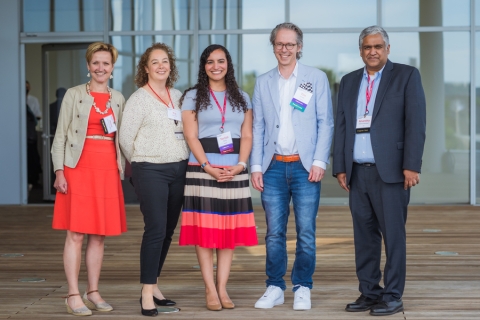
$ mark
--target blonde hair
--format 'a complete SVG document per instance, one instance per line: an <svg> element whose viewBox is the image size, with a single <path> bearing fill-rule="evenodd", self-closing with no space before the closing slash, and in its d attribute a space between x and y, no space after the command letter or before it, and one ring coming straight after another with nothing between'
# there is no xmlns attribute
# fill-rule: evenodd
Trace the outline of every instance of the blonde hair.
<svg viewBox="0 0 480 320"><path fill-rule="evenodd" d="M118 52L116 48L113 45L101 42L97 42L90 44L87 49L85 56L87 63L91 63L90 62L94 53L101 51L105 51L110 53L112 57L112 62L114 65L118 57Z"/></svg>

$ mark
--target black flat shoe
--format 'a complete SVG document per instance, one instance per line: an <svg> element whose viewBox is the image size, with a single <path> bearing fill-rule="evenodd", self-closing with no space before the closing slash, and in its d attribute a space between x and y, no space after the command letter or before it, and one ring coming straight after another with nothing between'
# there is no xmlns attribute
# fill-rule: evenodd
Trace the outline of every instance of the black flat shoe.
<svg viewBox="0 0 480 320"><path fill-rule="evenodd" d="M159 299L154 296L153 297L154 303L159 306L172 306L176 305L176 302L168 299Z"/></svg>
<svg viewBox="0 0 480 320"><path fill-rule="evenodd" d="M402 300L400 299L401 300L387 302L383 301L380 302L371 308L371 310L369 314L373 316L382 316L391 315L400 312L402 312L404 309Z"/></svg>
<svg viewBox="0 0 480 320"><path fill-rule="evenodd" d="M378 304L378 300L376 299L372 299L367 297L362 294L355 302L347 304L345 310L349 312L360 312L370 310L374 305Z"/></svg>
<svg viewBox="0 0 480 320"><path fill-rule="evenodd" d="M143 309L142 300L142 296L139 301L140 301L141 308L141 312L143 316L157 316L158 314L158 310L156 308L152 309Z"/></svg>

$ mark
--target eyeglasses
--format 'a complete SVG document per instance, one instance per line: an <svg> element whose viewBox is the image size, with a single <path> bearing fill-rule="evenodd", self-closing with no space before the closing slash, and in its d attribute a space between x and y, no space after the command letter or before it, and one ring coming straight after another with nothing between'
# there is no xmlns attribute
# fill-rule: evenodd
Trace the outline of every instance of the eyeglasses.
<svg viewBox="0 0 480 320"><path fill-rule="evenodd" d="M276 50L282 50L284 46L287 50L291 50L298 44L289 43L285 44L281 43L275 43L274 46Z"/></svg>

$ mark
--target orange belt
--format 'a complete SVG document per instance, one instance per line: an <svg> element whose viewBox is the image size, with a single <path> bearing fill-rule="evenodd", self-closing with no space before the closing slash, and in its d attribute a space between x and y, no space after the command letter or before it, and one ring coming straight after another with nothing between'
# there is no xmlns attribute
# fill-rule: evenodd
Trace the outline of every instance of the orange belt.
<svg viewBox="0 0 480 320"><path fill-rule="evenodd" d="M286 162L295 162L300 160L300 158L298 154L292 155L281 155L275 154L274 157L277 161Z"/></svg>

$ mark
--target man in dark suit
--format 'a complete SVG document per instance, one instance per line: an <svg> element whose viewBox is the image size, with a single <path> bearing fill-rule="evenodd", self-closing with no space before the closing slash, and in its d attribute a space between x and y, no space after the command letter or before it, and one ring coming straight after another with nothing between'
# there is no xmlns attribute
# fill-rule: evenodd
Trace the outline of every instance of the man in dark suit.
<svg viewBox="0 0 480 320"><path fill-rule="evenodd" d="M406 235L405 226L410 195L410 188L418 184L425 139L426 121L426 103L419 72L415 67L393 63L388 58L390 48L388 35L382 27L372 26L362 30L359 39L360 55L366 66L343 77L340 84L334 139L333 173L342 188L349 192L349 203L353 221L356 269L361 295L355 302L346 305L346 310L352 312L370 310L370 315L388 315L403 311L402 297L405 285L406 269ZM384 269L384 288L380 284L382 274L380 268L382 237L385 245L386 261Z"/></svg>

